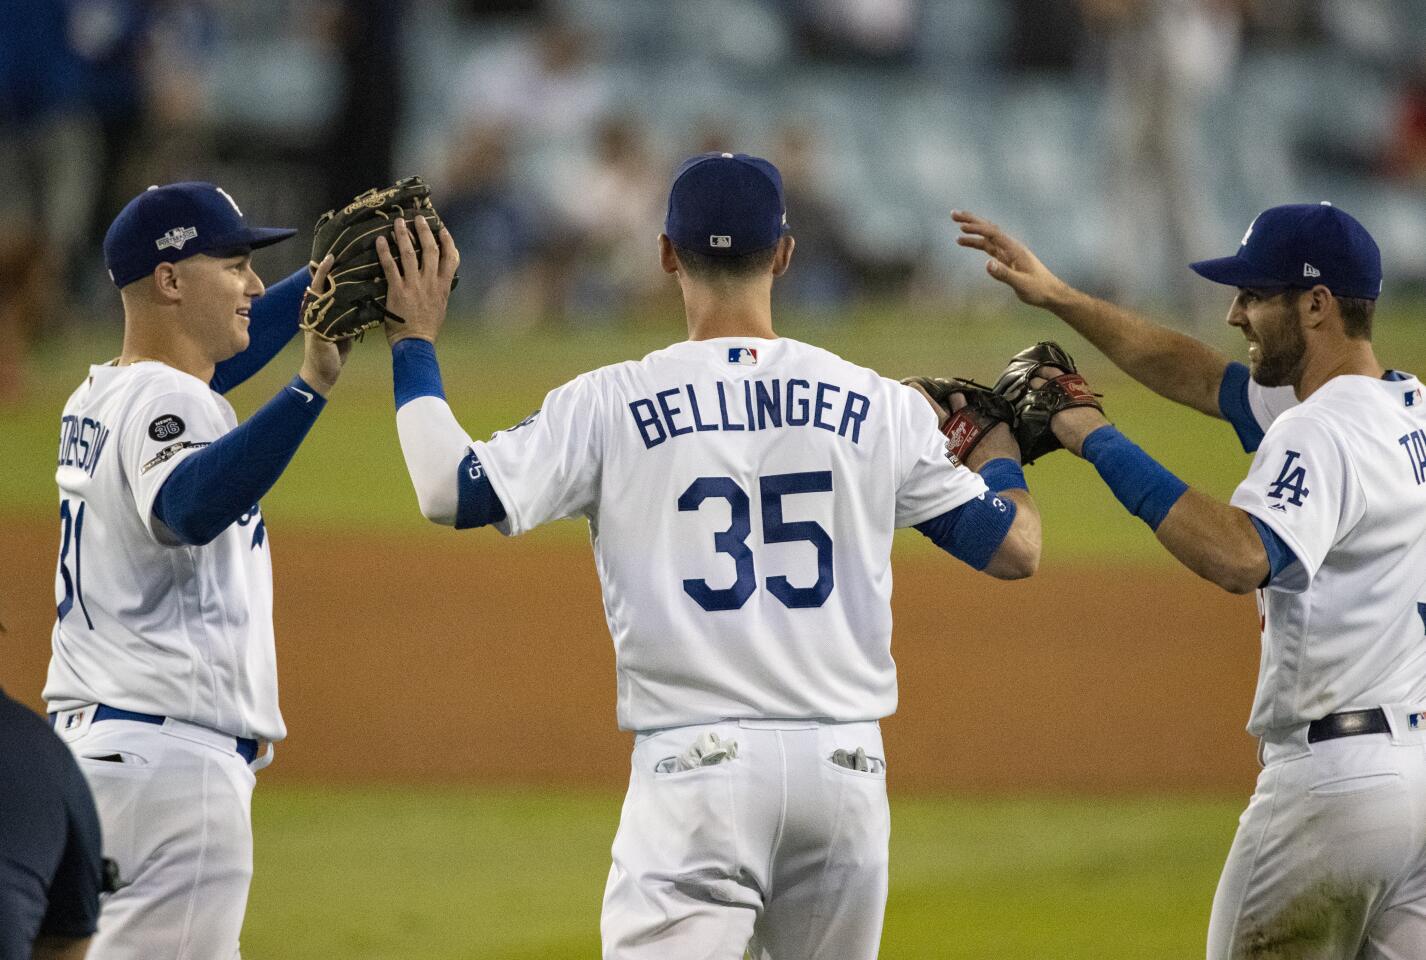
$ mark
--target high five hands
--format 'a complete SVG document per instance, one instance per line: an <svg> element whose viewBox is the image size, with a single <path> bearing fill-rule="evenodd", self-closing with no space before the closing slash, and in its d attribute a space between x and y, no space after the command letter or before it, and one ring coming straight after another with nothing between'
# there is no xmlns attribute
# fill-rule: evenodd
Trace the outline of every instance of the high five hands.
<svg viewBox="0 0 1426 960"><path fill-rule="evenodd" d="M387 283L386 311L401 318L399 322L388 318L383 326L390 344L412 337L435 342L445 319L448 301L461 256L448 229L442 229L437 239L425 217L414 217L414 234L406 219L397 219L394 226L395 250L383 235L375 242ZM418 242L422 255L418 258L416 250Z"/></svg>

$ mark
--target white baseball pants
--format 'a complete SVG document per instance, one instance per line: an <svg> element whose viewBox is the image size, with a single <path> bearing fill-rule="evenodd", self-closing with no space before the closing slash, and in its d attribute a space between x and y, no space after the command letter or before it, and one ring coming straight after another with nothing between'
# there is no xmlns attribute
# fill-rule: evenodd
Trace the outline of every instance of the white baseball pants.
<svg viewBox="0 0 1426 960"><path fill-rule="evenodd" d="M874 960L878 951L888 888L887 867L890 823L885 784L884 752L878 724L746 720L677 728L637 735L630 784L612 851L613 861L605 892L601 926L604 960L742 960L746 949L755 960ZM710 729L721 739L737 741L737 758L673 773L657 772L660 762L681 752ZM882 763L877 772L860 772L832 763L833 751L859 748Z"/></svg>
<svg viewBox="0 0 1426 960"><path fill-rule="evenodd" d="M234 751L234 738L198 726L169 720L162 725L123 720L86 723L65 737L90 785L101 822L104 854L118 864L121 889L102 898L98 929L88 953L89 960L232 960L239 956L239 940L252 873L253 849L250 810L255 777L247 762Z"/></svg>
<svg viewBox="0 0 1426 960"><path fill-rule="evenodd" d="M1307 744L1305 728L1263 745L1264 766L1249 806L1243 814L1216 892L1209 927L1208 960L1419 960L1426 957L1426 724L1412 729L1409 716L1424 709L1388 706L1386 711L1393 733L1344 737Z"/></svg>

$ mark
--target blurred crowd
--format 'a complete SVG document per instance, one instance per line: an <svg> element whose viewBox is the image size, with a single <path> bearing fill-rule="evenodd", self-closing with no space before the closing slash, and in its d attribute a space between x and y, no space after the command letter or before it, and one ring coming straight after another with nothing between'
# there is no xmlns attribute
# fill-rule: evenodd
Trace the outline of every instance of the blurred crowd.
<svg viewBox="0 0 1426 960"><path fill-rule="evenodd" d="M6 342L116 314L98 250L105 227L124 201L150 183L190 178L220 181L257 221L301 225L364 188L415 172L425 174L464 254L458 306L499 324L606 323L660 309L671 295L653 254L668 177L680 158L702 150L741 150L771 157L784 171L798 261L777 292L786 307L829 316L868 303L956 303L979 264L953 251L948 210L961 205L1001 219L1037 242L1069 279L1141 304L1196 316L1185 261L1217 252L1266 203L1335 198L1401 248L1388 277L1426 279L1426 207L1426 0L699 0L244 0L10 0L0 24L0 336ZM15 351L6 351L0 395L16 390ZM286 249L268 272L290 269L302 254Z"/></svg>

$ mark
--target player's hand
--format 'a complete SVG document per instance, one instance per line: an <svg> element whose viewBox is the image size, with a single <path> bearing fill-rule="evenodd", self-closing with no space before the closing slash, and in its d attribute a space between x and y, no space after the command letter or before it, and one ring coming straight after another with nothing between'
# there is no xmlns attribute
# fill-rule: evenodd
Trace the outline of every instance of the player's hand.
<svg viewBox="0 0 1426 960"><path fill-rule="evenodd" d="M335 383L351 349L352 339L334 343L323 339L308 331L304 331L304 353L302 366L299 374L303 380L325 397ZM318 264L312 265L313 275L308 289L313 292L322 292L329 286L328 275L333 265L333 258L329 254Z"/></svg>
<svg viewBox="0 0 1426 960"><path fill-rule="evenodd" d="M1030 249L993 223L966 211L952 211L952 219L960 225L961 234L956 241L958 245L980 251L988 255L987 272L995 279L1009 286L1021 301L1032 306L1053 309L1053 305L1063 300L1072 289L1042 264Z"/></svg>
<svg viewBox="0 0 1426 960"><path fill-rule="evenodd" d="M978 472L981 466L993 459L1008 458L1019 464L1021 457L1021 452L1008 423L1001 422L990 428L980 439L966 456L963 462L970 469ZM965 397L959 393L950 395L951 414L957 413L968 404ZM917 385L913 385L925 395L939 409L926 391ZM942 423L950 417L942 415Z"/></svg>
<svg viewBox="0 0 1426 960"><path fill-rule="evenodd" d="M1102 411L1092 406L1076 406L1057 411L1050 422L1050 427L1063 446L1077 456L1081 456L1083 443L1090 433L1110 423ZM1040 369L1046 376L1037 376L1031 380L1032 388L1037 389L1051 378L1062 375L1065 371L1053 366L1045 366Z"/></svg>
<svg viewBox="0 0 1426 960"><path fill-rule="evenodd" d="M418 264L410 223L398 218L394 227L396 251L392 250L385 237L379 237L376 242L379 257L388 285L386 311L401 318L400 322L388 318L384 325L388 342L392 344L411 336L435 343L445 319L449 296L459 263L459 254L449 230L442 229L438 240L424 217L416 217L415 222L415 239L420 245L423 254Z"/></svg>

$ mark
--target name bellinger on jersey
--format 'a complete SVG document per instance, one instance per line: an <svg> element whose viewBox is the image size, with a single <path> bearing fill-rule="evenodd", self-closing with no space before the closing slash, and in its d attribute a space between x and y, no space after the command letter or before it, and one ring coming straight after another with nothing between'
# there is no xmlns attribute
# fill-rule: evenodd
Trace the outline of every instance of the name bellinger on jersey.
<svg viewBox="0 0 1426 960"><path fill-rule="evenodd" d="M647 448L676 437L710 431L742 432L789 427L811 426L831 432L859 444L861 428L869 413L871 402L868 397L835 384L792 377L783 382L780 378L743 380L740 391L724 381L690 383L658 391L652 398L641 398L627 404ZM704 410L710 413L705 422Z"/></svg>

